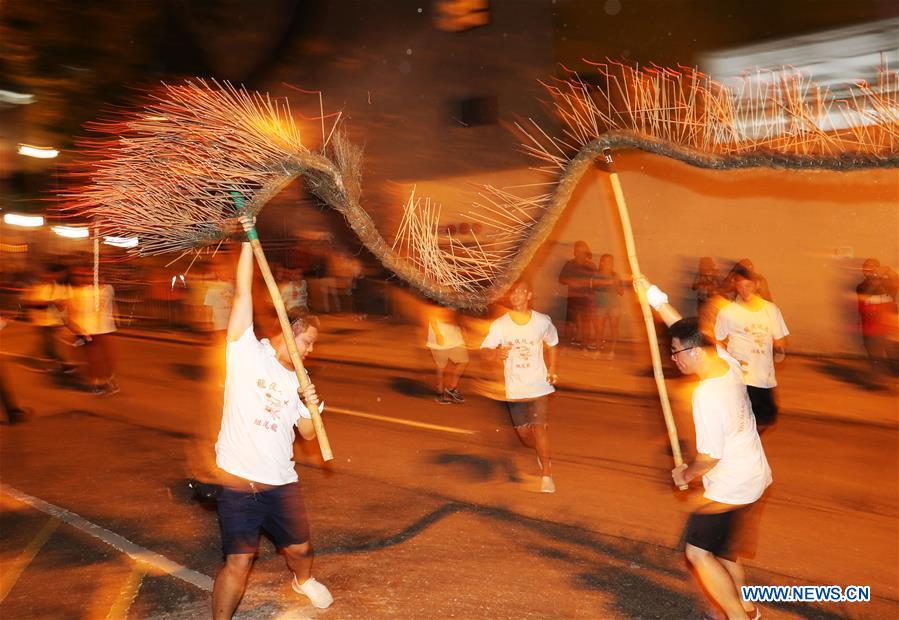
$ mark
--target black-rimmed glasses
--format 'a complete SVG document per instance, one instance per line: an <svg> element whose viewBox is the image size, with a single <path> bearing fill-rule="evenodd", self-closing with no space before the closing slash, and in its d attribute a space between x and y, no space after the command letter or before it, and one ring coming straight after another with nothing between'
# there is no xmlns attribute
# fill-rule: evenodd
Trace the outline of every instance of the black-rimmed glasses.
<svg viewBox="0 0 899 620"><path fill-rule="evenodd" d="M690 346L692 347L687 347L680 349L671 351L671 355L672 359L675 358L678 353L689 350L697 347L693 346Z"/></svg>

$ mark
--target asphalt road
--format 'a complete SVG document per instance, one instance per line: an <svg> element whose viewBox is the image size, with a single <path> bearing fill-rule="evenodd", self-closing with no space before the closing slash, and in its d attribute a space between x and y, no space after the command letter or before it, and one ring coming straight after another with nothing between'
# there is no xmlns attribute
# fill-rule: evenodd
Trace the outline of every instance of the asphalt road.
<svg viewBox="0 0 899 620"><path fill-rule="evenodd" d="M464 405L440 406L431 399L427 374L324 361L311 364L312 375L327 405L325 419L336 459L322 464L313 443L297 442L296 453L317 551L316 574L337 599L330 611L318 612L291 591L283 563L265 539L238 617L427 618L692 618L701 615L700 599L676 546L695 493L673 491L667 471L671 467L657 403L638 399L611 399L562 392L553 397L551 411L556 495L537 494L534 454L519 447L502 406L475 394L474 383L462 383L470 398ZM4 341L6 371L20 398L37 410L32 421L0 430L0 530L0 616L14 618L110 617L194 618L208 615L209 585L221 563L216 517L211 507L192 500L183 480L203 476L210 464L220 402L212 348L121 337L116 340L122 393L100 398L55 384L49 376L27 371L17 353L27 349L26 341ZM758 556L747 565L751 584L870 584L874 601L866 604L773 604L765 606L765 618L899 617L896 429L786 416L763 438L776 479L764 512Z"/></svg>

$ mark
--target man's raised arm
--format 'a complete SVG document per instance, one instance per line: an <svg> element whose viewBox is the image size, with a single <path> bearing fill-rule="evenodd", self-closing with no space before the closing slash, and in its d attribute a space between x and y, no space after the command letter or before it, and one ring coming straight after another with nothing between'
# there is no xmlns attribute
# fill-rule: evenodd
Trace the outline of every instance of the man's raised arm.
<svg viewBox="0 0 899 620"><path fill-rule="evenodd" d="M252 245L248 242L242 243L236 272L235 291L227 332L227 339L232 342L239 339L252 324L253 314L252 286L253 276L253 256ZM240 221L245 231L253 227L256 218L249 218L241 217Z"/></svg>

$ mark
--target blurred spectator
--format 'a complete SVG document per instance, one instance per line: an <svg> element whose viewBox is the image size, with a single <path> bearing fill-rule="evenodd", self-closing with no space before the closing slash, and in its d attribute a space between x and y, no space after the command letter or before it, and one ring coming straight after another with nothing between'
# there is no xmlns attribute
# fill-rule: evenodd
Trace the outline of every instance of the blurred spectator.
<svg viewBox="0 0 899 620"><path fill-rule="evenodd" d="M590 287L590 278L594 276L596 268L592 261L592 254L585 241L576 241L573 248L574 258L566 262L561 271L558 280L562 284L568 287L567 298L565 335L570 346L581 346L589 340L593 311L593 292Z"/></svg>
<svg viewBox="0 0 899 620"><path fill-rule="evenodd" d="M19 406L11 390L10 385L6 377L4 360L5 356L0 356L0 406L2 406L4 416L0 420L0 424L13 424L21 422L25 420L28 412ZM0 316L0 332L7 326L6 321Z"/></svg>
<svg viewBox="0 0 899 620"><path fill-rule="evenodd" d="M104 284L94 288L90 269L79 268L74 271L74 285L68 308L68 321L70 329L78 335L76 343L84 352L87 364L85 380L90 392L97 395L106 395L118 392L119 388L114 378L114 365L110 339L116 328L114 317L114 289L110 284Z"/></svg>
<svg viewBox="0 0 899 620"><path fill-rule="evenodd" d="M773 300L768 284L767 278L755 271L754 266L751 260L747 258L743 258L736 262L731 271L726 277L721 287L721 294L729 300L734 301L738 296L734 285L735 269L740 268L751 274L756 287L757 295L769 302Z"/></svg>
<svg viewBox="0 0 899 620"><path fill-rule="evenodd" d="M623 293L623 286L618 274L614 270L614 260L611 254L603 254L600 258L598 267L591 280L591 286L594 292L595 310L593 318L595 344L591 345L594 350L599 346L600 354L606 359L612 360L615 356L615 349L619 336L619 328L621 312L621 301ZM609 328L609 339L605 340L605 329L607 323Z"/></svg>
<svg viewBox="0 0 899 620"><path fill-rule="evenodd" d="M469 361L465 341L454 310L436 305L429 308L427 341L426 346L430 349L436 365L436 382L437 394L436 401L440 404L464 403L464 398L458 389L458 383Z"/></svg>
<svg viewBox="0 0 899 620"><path fill-rule="evenodd" d="M286 308L288 312L295 311L299 311L308 312L308 288L307 281L303 278L301 269L295 268L295 269L283 268L281 283L279 286L280 292Z"/></svg>
<svg viewBox="0 0 899 620"><path fill-rule="evenodd" d="M736 300L724 306L718 314L714 330L716 339L725 344L728 352L740 363L759 433L775 422L777 411L773 388L777 385L773 363L783 361L785 354L785 338L789 333L779 309L774 304L763 299L757 293L757 279L744 267L737 265L732 271L732 280L737 296Z"/></svg>
<svg viewBox="0 0 899 620"><path fill-rule="evenodd" d="M340 311L340 301L337 294L337 289L336 280L333 275L331 262L327 256L320 256L318 260L315 262L314 275L318 283L318 290L319 296L317 300L321 312L327 313Z"/></svg>
<svg viewBox="0 0 899 620"><path fill-rule="evenodd" d="M213 341L218 342L223 342L228 323L234 296L234 284L224 276L221 270L217 269L213 273L213 278L206 282L206 289L203 301L203 305L208 308L208 315Z"/></svg>
<svg viewBox="0 0 899 620"><path fill-rule="evenodd" d="M698 270L692 285L692 290L695 291L697 300L697 312L701 313L704 304L711 298L718 293L721 284L718 274L716 265L711 257L702 257L699 261Z"/></svg>
<svg viewBox="0 0 899 620"><path fill-rule="evenodd" d="M714 330L714 326L718 311L729 301L720 295L722 283L719 276L717 267L712 257L702 257L699 261L698 270L691 288L696 293L697 305L697 313L700 323L700 330L712 339Z"/></svg>
<svg viewBox="0 0 899 620"><path fill-rule="evenodd" d="M182 318L185 313L183 309L183 301L186 291L185 285L177 276L173 276L169 279L160 279L150 276L149 289L149 299L151 310L151 318L158 322L166 329L185 324Z"/></svg>
<svg viewBox="0 0 899 620"><path fill-rule="evenodd" d="M362 275L362 269L360 261L354 256L342 251L334 251L329 256L330 260L329 264L330 274L334 280L335 293L338 298L336 306L338 312L355 313L355 307L353 298L357 279Z"/></svg>
<svg viewBox="0 0 899 620"><path fill-rule="evenodd" d="M882 267L877 259L870 258L863 261L862 270L864 278L856 288L860 326L864 346L877 376L889 376L895 374L897 361L895 348L896 320L897 312L896 307L897 279L891 269Z"/></svg>
<svg viewBox="0 0 899 620"><path fill-rule="evenodd" d="M38 340L35 356L40 365L28 368L51 372L70 372L75 367L65 362L57 348L58 329L64 325L63 313L71 293L65 268L58 264L52 264L42 273L40 279L28 290L26 302L30 310L31 323L37 328Z"/></svg>

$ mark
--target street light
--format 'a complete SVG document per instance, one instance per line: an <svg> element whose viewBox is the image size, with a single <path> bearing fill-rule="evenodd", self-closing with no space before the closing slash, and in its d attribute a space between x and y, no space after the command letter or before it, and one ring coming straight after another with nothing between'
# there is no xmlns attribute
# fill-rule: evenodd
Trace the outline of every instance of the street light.
<svg viewBox="0 0 899 620"><path fill-rule="evenodd" d="M0 89L0 102L8 103L18 105L25 105L33 103L35 99L32 94L20 93L8 90Z"/></svg>
<svg viewBox="0 0 899 620"><path fill-rule="evenodd" d="M20 143L17 150L18 154L30 157L45 159L51 159L57 157L59 153L59 151L50 147L41 147L32 145L22 144Z"/></svg>
<svg viewBox="0 0 899 620"><path fill-rule="evenodd" d="M12 213L5 213L3 219L4 223L14 226L33 228L41 227L44 223L44 218L41 216L31 216Z"/></svg>
<svg viewBox="0 0 899 620"><path fill-rule="evenodd" d="M88 228L81 227L61 226L54 226L50 229L56 234L63 237L75 239L82 238L86 238L89 236L89 232Z"/></svg>
<svg viewBox="0 0 899 620"><path fill-rule="evenodd" d="M132 248L138 246L139 240L137 237L119 237L105 236L103 243L112 246L122 248Z"/></svg>

